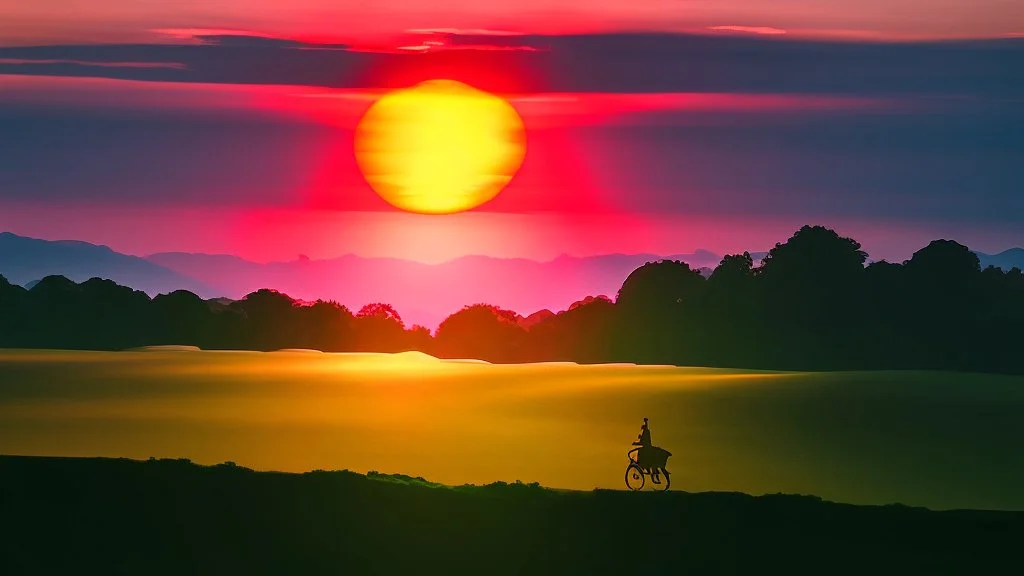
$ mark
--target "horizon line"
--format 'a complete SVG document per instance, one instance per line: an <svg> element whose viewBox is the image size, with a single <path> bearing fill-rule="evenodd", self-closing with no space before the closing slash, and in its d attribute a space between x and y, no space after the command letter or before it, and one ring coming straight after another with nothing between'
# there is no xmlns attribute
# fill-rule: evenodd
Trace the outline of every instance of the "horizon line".
<svg viewBox="0 0 1024 576"><path fill-rule="evenodd" d="M335 256L315 258L305 257L301 252L292 260L271 260L251 259L235 254L220 252L164 251L141 254L121 251L110 246L77 239L52 239L21 235L4 229L0 235L44 242L84 244L99 248L104 248L116 253L149 261L153 257L167 255L226 257L260 265L281 264L288 264L306 261L311 262L329 262L349 258L356 258L366 260L392 260L430 266L439 266L471 258L482 258L504 261L523 261L540 264L550 264L562 259L574 259L581 260L606 257L654 257L662 259L676 259L687 256L697 256L702 252L712 257L723 258L728 255L735 255L747 252L754 256L770 252L771 248L758 250L745 250L741 252L720 252L704 248L696 248L688 252L677 251L663 254L652 252L609 252L581 255L563 252L553 257L542 259L519 256L499 256L480 253L469 253L433 262L398 256L367 256L352 252L346 252ZM987 252L971 249L973 253L988 256L997 256L1016 251L1024 251L1024 246L1019 245L1006 248L996 252ZM867 262L891 261L886 258L872 259L869 253ZM931 240L951 240L961 243L953 238L935 238ZM833 227L822 225L827 228L834 229ZM755 257L755 262L761 259Z"/></svg>

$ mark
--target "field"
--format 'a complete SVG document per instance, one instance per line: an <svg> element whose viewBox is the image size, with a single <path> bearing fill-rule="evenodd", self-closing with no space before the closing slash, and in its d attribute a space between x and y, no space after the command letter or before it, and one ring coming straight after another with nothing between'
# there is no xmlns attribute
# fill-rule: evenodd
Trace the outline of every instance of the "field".
<svg viewBox="0 0 1024 576"><path fill-rule="evenodd" d="M690 368L560 364L494 365L469 361L442 361L413 352L400 355L183 351L84 352L8 350L0 352L0 454L23 455L188 458L203 465L231 461L257 470L306 471L317 469L401 473L451 485L519 480L567 489L622 488L626 457L644 416L650 417L654 443L674 453L669 463L674 490L813 494L829 500L859 504L900 503L937 509L1024 509L1024 378L970 374L901 372L785 373Z"/></svg>

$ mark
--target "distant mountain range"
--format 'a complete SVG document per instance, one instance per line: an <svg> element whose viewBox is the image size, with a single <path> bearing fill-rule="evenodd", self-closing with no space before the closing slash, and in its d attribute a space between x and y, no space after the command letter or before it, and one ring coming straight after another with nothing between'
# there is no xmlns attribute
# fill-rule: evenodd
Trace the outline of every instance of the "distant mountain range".
<svg viewBox="0 0 1024 576"><path fill-rule="evenodd" d="M1015 267L1024 270L1024 248L1012 248L993 255L975 252L979 257L982 267L995 266L1007 271Z"/></svg>
<svg viewBox="0 0 1024 576"><path fill-rule="evenodd" d="M78 283L94 277L106 278L153 295L178 289L185 289L201 295L214 294L217 290L196 280L139 257L118 253L105 246L76 241L50 241L24 237L2 231L0 235L0 273L12 283L25 286L48 275L62 275Z"/></svg>
<svg viewBox="0 0 1024 576"><path fill-rule="evenodd" d="M181 253L157 253L144 258L117 253L108 247L74 241L46 241L0 232L0 273L13 283L25 286L48 275L59 274L79 283L92 277L106 278L154 295L180 289L190 290L205 299L220 298L237 299L260 288L274 288L302 300L335 300L355 311L370 301L392 303L408 324L421 324L432 329L450 314L469 304L489 303L513 310L525 316L542 310L560 311L588 296L606 295L613 298L627 275L646 262L664 259L681 260L709 274L722 257L706 250L664 256L652 254L613 254L582 257L562 256L546 262L469 255L436 265L391 258L367 258L351 255L322 260L299 259L288 262L256 263L235 256ZM1024 268L1024 249L1016 248L993 255L978 253L984 267L991 264L1008 269L1014 266ZM766 253L751 253L759 261Z"/></svg>

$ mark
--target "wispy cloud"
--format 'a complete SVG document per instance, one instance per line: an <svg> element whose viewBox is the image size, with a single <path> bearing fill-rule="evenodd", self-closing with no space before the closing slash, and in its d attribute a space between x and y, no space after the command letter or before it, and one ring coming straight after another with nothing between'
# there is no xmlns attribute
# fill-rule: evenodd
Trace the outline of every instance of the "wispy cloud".
<svg viewBox="0 0 1024 576"><path fill-rule="evenodd" d="M437 29L414 29L405 31L411 36L411 42L399 47L400 50L420 52L450 50L507 51L526 51L530 52L539 51L538 47L532 44L533 38L518 32L497 30L479 29L435 28Z"/></svg>
<svg viewBox="0 0 1024 576"><path fill-rule="evenodd" d="M734 93L846 94L859 96L920 95L1020 98L1024 90L1024 72L1015 63L1024 52L1024 43L1011 39L976 41L969 46L948 43L815 40L805 37L807 31L724 25L704 34L607 34L558 36L467 35L438 32L409 34L382 48L303 42L264 35L250 36L237 30L183 29L164 30L178 38L199 34L199 45L149 45L139 44L13 47L0 48L0 74L108 77L135 80L229 84L294 85L355 89L382 89L403 86L441 74L493 92ZM756 61L736 52L736 48L759 50ZM66 61L133 64L79 65ZM793 58L794 54L814 55L814 59ZM161 63L144 67L133 63Z"/></svg>
<svg viewBox="0 0 1024 576"><path fill-rule="evenodd" d="M709 30L731 32L745 33L761 35L783 35L787 33L787 30L772 27L752 26L724 25L707 27Z"/></svg>
<svg viewBox="0 0 1024 576"><path fill-rule="evenodd" d="M406 32L414 34L452 34L474 36L520 36L524 34L520 32L486 29L470 29L448 28L426 28L422 29L411 29Z"/></svg>
<svg viewBox="0 0 1024 576"><path fill-rule="evenodd" d="M35 59L13 58L0 58L0 65L42 65L65 64L111 68L148 69L168 69L185 70L189 68L186 64L178 62L126 62L94 61L70 59Z"/></svg>
<svg viewBox="0 0 1024 576"><path fill-rule="evenodd" d="M148 31L165 39L201 42L204 36L240 36L273 39L284 39L286 38L254 31L246 30L215 28L156 28Z"/></svg>
<svg viewBox="0 0 1024 576"><path fill-rule="evenodd" d="M396 50L415 52L431 52L455 50L494 51L517 51L536 52L540 49L530 46L513 46L493 44L449 44L439 41L426 41L421 44L399 46Z"/></svg>

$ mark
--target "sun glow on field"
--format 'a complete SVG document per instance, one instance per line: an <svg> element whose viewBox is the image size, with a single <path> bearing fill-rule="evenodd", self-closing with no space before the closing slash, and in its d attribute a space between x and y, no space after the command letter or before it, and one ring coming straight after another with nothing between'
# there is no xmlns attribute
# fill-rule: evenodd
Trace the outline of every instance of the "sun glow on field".
<svg viewBox="0 0 1024 576"><path fill-rule="evenodd" d="M370 107L357 126L354 145L357 164L370 186L387 202L405 211L427 214L448 214L472 209L494 198L511 180L524 160L526 147L525 128L517 111L504 99L458 82L447 80L432 80L384 95Z"/></svg>
<svg viewBox="0 0 1024 576"><path fill-rule="evenodd" d="M1024 466L1015 451L1024 441L1024 378L972 374L904 372L794 373L685 367L548 363L508 365L441 359L417 352L332 354L306 350L272 352L214 351L162 347L129 352L0 350L0 454L190 458L203 465L229 461L263 470L306 471L319 468L403 473L453 485L521 480L562 488L591 489L595 487L622 489L626 457L644 416L651 419L654 443L672 451L673 490L810 493L836 501L878 504L896 502L940 508L1024 508Z"/></svg>

